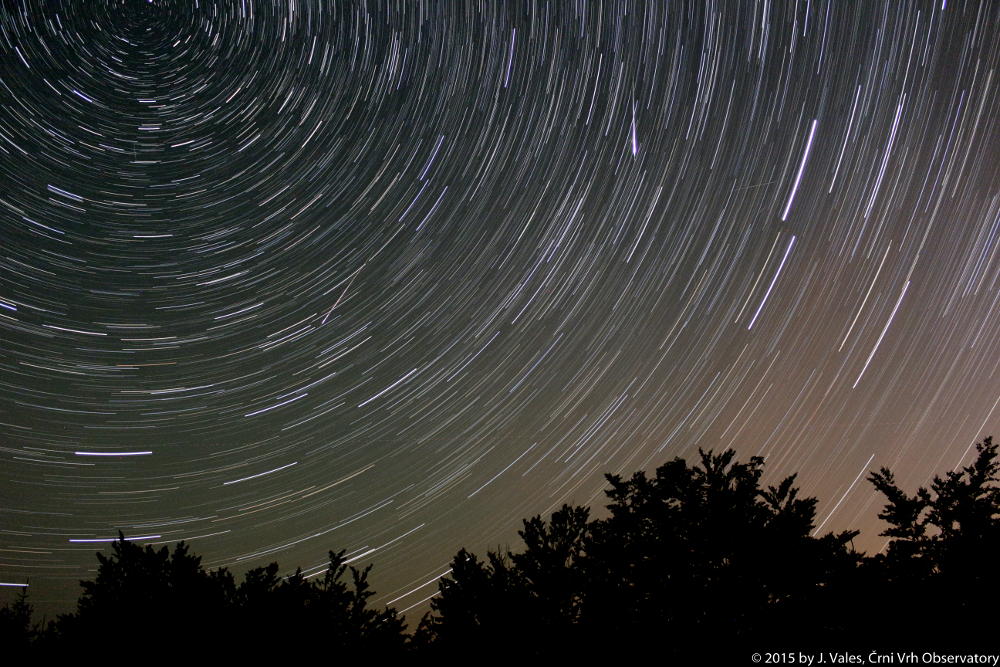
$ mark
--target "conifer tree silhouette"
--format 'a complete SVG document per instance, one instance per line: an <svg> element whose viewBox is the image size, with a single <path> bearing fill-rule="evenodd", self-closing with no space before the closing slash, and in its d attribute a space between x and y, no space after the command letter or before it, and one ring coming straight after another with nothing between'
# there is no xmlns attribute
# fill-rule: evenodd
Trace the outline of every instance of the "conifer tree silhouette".
<svg viewBox="0 0 1000 667"><path fill-rule="evenodd" d="M28 601L28 582L26 582L16 599L11 603L7 603L0 607L0 644L6 656L13 657L24 654L29 650L39 637L42 624L32 621L33 607Z"/></svg>

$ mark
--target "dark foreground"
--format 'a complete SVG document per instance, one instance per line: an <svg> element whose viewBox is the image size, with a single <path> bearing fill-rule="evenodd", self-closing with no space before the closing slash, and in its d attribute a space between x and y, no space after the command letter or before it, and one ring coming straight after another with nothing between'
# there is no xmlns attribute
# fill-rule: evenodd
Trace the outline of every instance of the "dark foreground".
<svg viewBox="0 0 1000 667"><path fill-rule="evenodd" d="M490 551L483 560L463 549L453 559L451 576L442 579L431 609L411 634L394 609L369 608L368 571L344 565L344 552L330 552L330 565L323 578L280 577L278 563L249 571L239 584L227 569L207 571L183 543L156 551L121 538L100 561L96 581L85 581L77 610L43 626L33 618L27 590L17 602L0 608L0 643L4 654L62 654L78 658L212 655L249 658L316 652L334 659L383 659L415 652L438 658L514 660L533 655L577 659L614 654L639 657L638 648L712 662L779 664L995 664L996 601L1000 534L997 446L987 437L972 466L947 473L910 497L898 488L889 469L871 473L867 480L888 500L881 514L890 542L885 552L870 556L853 550L854 531L813 537L816 498L799 498L791 476L776 487L760 488L763 458L734 463L734 452L704 453L694 466L679 458L660 467L652 479L640 472L629 479L607 475L610 518L590 521L588 508L564 506L546 522L539 517L523 522L524 552Z"/></svg>

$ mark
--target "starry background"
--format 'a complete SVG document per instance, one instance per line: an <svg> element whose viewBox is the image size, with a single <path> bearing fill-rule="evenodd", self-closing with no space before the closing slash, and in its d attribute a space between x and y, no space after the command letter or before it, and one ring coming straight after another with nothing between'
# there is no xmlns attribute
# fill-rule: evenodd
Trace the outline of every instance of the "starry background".
<svg viewBox="0 0 1000 667"><path fill-rule="evenodd" d="M995 429L999 413L1000 175L997 171L997 7L972 3L674 2L375 2L162 0L87 2L4 1L0 30L0 581L31 582L31 599L43 613L67 612L97 565L94 552L119 532L157 546L187 540L208 566L243 570L277 560L288 571L322 572L330 549L346 549L356 565L372 563L376 602L407 611L412 627L458 548L518 547L520 520L570 502L602 507L603 472L629 474L705 448L767 458L766 482L797 472L804 494L819 496L819 530L862 529L857 547L877 552L881 501L863 476L889 465L907 490L973 458L972 444Z"/></svg>

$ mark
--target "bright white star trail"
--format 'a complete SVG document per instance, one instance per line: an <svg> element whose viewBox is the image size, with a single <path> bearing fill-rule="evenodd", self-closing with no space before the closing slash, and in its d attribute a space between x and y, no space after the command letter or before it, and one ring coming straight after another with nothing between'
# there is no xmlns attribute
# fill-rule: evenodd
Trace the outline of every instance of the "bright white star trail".
<svg viewBox="0 0 1000 667"><path fill-rule="evenodd" d="M69 611L98 564L94 553L120 532L156 545L186 540L207 566L243 570L277 560L285 571L320 572L332 548L373 567L374 602L406 609L411 630L455 552L517 544L522 519L571 503L602 507L605 472L629 475L704 448L766 458L767 482L798 471L803 494L819 497L817 522L826 530L859 529L858 549L879 550L881 500L859 472L888 465L907 491L972 459L971 442L996 432L1000 357L1000 176L997 165L1000 8L988 3L874 2L386 2L158 0L10 0L0 8L0 569L7 601L29 580L38 615Z"/></svg>

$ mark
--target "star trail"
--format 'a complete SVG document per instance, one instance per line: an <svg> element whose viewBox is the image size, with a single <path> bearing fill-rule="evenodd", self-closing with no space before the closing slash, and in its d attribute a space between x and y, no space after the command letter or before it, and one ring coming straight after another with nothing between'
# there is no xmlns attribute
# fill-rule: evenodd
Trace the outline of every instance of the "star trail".
<svg viewBox="0 0 1000 667"><path fill-rule="evenodd" d="M243 570L277 560L286 571L324 572L331 548L372 569L375 603L407 609L411 629L458 548L516 547L521 519L572 503L601 507L606 472L628 474L706 449L764 456L770 480L797 472L803 493L819 497L817 526L860 529L859 549L880 550L879 496L860 477L887 465L908 490L973 459L972 445L1000 425L1000 177L997 167L1000 7L969 2L601 2L387 2L155 0L4 0L0 31L0 582L30 584L39 612L68 612L97 565L94 550L119 533L155 545L187 541L207 566Z"/></svg>

